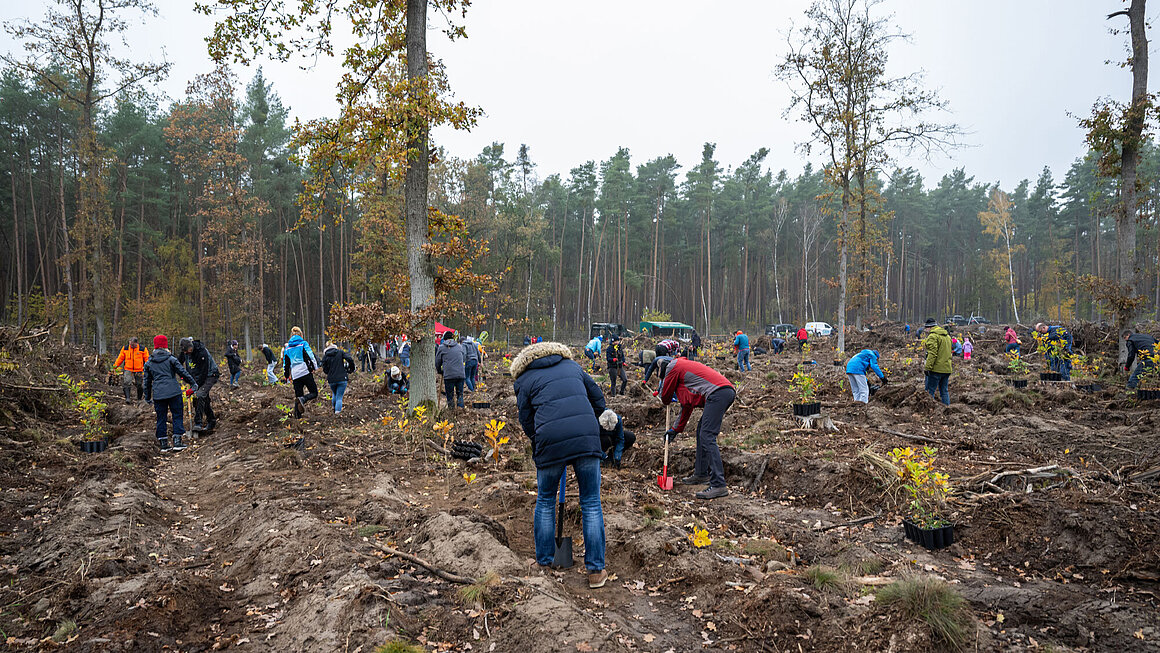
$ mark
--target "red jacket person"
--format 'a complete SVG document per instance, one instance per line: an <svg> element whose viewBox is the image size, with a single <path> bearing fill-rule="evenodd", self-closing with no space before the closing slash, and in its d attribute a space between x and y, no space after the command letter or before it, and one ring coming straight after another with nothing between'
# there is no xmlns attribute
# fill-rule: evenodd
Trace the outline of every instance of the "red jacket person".
<svg viewBox="0 0 1160 653"><path fill-rule="evenodd" d="M675 395L682 408L677 424L666 432L665 436L670 442L684 429L695 407L704 407L696 435L695 467L693 475L681 479L682 484L701 484L708 483L709 487L694 495L701 499L712 499L728 495L721 457L717 442L723 416L736 397L734 386L722 375L706 365L683 358L676 358L661 371L663 381L659 396L666 407Z"/></svg>

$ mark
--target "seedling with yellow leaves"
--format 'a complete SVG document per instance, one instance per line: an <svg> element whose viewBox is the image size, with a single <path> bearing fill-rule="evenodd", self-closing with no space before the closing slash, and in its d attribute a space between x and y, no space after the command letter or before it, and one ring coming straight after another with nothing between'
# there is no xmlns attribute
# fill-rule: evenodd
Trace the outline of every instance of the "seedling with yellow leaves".
<svg viewBox="0 0 1160 653"><path fill-rule="evenodd" d="M890 460L898 467L897 474L903 489L910 498L910 519L922 529L938 528L949 523L942 515L946 508L946 500L952 491L947 474L935 471L934 465L938 449L927 446L921 449L896 447L887 454Z"/></svg>
<svg viewBox="0 0 1160 653"><path fill-rule="evenodd" d="M493 461L497 467L501 457L501 446L509 442L508 436L501 436L501 432L507 423L501 420L491 419L485 427L485 437L491 446L491 450L489 456Z"/></svg>

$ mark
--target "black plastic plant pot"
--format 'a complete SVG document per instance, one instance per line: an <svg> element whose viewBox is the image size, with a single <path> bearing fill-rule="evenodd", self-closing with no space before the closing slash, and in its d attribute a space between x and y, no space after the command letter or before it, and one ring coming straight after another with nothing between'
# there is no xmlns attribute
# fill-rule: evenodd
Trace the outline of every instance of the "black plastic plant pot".
<svg viewBox="0 0 1160 653"><path fill-rule="evenodd" d="M1044 372L1040 374L1040 381L1062 381L1062 374L1053 372Z"/></svg>
<svg viewBox="0 0 1160 653"><path fill-rule="evenodd" d="M472 401L472 408L482 409L486 409L491 407L491 402L485 401Z"/></svg>
<svg viewBox="0 0 1160 653"><path fill-rule="evenodd" d="M954 542L953 524L932 528L922 528L907 519L903 519L905 537L929 550L936 550L948 547Z"/></svg>
<svg viewBox="0 0 1160 653"><path fill-rule="evenodd" d="M84 441L80 442L81 450L86 453L99 453L105 451L107 448L108 444L107 440L101 439L103 440L89 441Z"/></svg>
<svg viewBox="0 0 1160 653"><path fill-rule="evenodd" d="M820 413L821 406L821 402L812 402L810 403L797 403L792 405L794 417L806 417Z"/></svg>
<svg viewBox="0 0 1160 653"><path fill-rule="evenodd" d="M1152 389L1138 389L1136 393L1137 399L1142 401L1147 400L1160 400L1160 390Z"/></svg>
<svg viewBox="0 0 1160 653"><path fill-rule="evenodd" d="M1028 385L1028 379L1007 379L1006 384L1014 388L1026 388Z"/></svg>
<svg viewBox="0 0 1160 653"><path fill-rule="evenodd" d="M834 359L833 361L833 365L836 367L841 365L841 360L838 359Z"/></svg>
<svg viewBox="0 0 1160 653"><path fill-rule="evenodd" d="M506 377L510 377L511 375L510 371L504 371L503 370L502 375Z"/></svg>
<svg viewBox="0 0 1160 653"><path fill-rule="evenodd" d="M1102 385L1097 383L1092 383L1090 384L1080 384L1076 386L1078 390L1089 393L1094 393L1102 391Z"/></svg>

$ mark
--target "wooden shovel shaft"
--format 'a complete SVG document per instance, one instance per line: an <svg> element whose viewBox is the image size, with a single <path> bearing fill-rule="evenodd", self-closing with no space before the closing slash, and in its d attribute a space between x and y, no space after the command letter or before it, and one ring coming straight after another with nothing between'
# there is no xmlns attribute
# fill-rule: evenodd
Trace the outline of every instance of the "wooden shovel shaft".
<svg viewBox="0 0 1160 653"><path fill-rule="evenodd" d="M667 462L669 450L669 440L667 434L670 427L670 412L668 404L665 405L666 431L664 436L665 442L664 448L663 469L662 476L667 476Z"/></svg>

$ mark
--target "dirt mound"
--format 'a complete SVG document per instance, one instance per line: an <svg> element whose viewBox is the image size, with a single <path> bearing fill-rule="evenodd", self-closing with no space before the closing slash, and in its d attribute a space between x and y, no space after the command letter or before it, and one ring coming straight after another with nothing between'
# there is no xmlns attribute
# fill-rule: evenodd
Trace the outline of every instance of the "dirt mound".
<svg viewBox="0 0 1160 653"><path fill-rule="evenodd" d="M419 528L416 544L429 558L433 563L462 575L481 577L490 571L505 574L518 573L523 568L520 559L496 537L494 522L488 520L474 521L467 516L458 516L442 512L426 520ZM506 541L506 532L502 536Z"/></svg>

